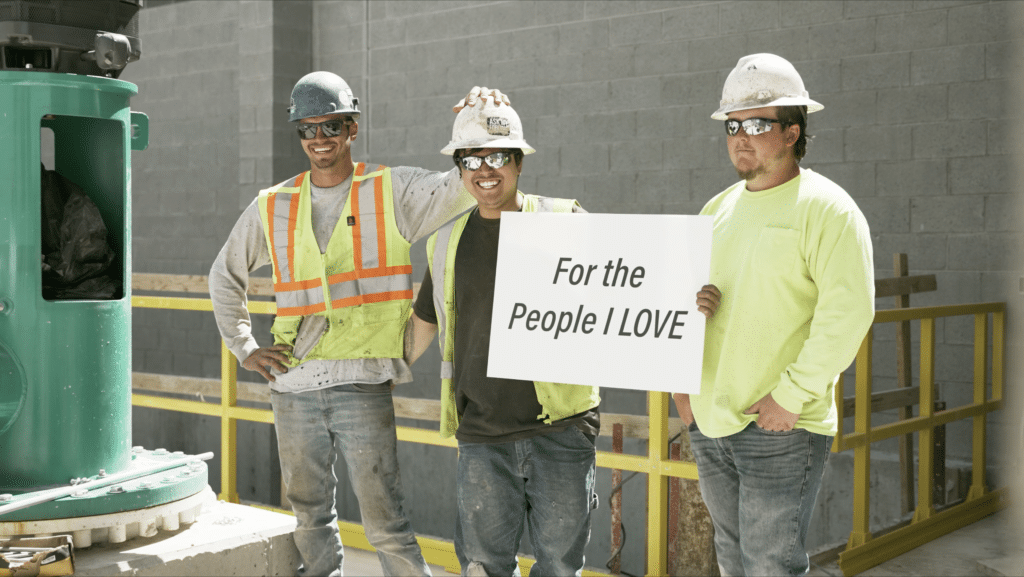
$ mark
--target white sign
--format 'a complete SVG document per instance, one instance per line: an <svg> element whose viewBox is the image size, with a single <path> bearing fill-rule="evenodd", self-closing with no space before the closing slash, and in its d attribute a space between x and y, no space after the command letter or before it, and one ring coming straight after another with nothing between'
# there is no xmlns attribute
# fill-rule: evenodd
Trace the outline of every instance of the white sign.
<svg viewBox="0 0 1024 577"><path fill-rule="evenodd" d="M696 308L696 295L709 280L712 221L710 216L526 213L502 212L488 366L488 377L698 394L702 367L705 318Z"/></svg>

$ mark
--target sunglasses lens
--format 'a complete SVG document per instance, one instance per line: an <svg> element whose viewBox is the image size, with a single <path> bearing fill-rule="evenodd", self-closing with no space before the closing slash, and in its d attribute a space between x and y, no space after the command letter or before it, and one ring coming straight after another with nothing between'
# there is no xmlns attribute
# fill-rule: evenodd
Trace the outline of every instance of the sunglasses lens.
<svg viewBox="0 0 1024 577"><path fill-rule="evenodd" d="M317 130L318 125L314 124L299 124L297 127L297 131L301 139L306 140L315 138Z"/></svg>
<svg viewBox="0 0 1024 577"><path fill-rule="evenodd" d="M496 152L484 158L485 162L494 169L499 169L506 165L510 160L510 155L505 152Z"/></svg>
<svg viewBox="0 0 1024 577"><path fill-rule="evenodd" d="M340 135L342 131L343 122L339 120L332 120L321 123L321 125L323 132L326 137L334 137Z"/></svg>
<svg viewBox="0 0 1024 577"><path fill-rule="evenodd" d="M483 159L479 157L473 156L462 157L461 160L462 166L467 170L472 171L476 171L481 167Z"/></svg>
<svg viewBox="0 0 1024 577"><path fill-rule="evenodd" d="M749 135L754 136L770 131L771 127L771 122L760 118L755 118L744 121L744 129Z"/></svg>
<svg viewBox="0 0 1024 577"><path fill-rule="evenodd" d="M735 136L738 132L740 128L740 122L735 120L725 120L725 128L727 135L731 136Z"/></svg>

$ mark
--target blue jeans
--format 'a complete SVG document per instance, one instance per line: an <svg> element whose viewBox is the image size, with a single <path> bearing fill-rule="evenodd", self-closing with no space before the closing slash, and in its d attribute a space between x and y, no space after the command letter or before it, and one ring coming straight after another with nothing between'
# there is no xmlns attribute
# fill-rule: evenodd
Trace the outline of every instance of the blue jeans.
<svg viewBox="0 0 1024 577"><path fill-rule="evenodd" d="M591 511L597 505L594 490L596 468L594 443L575 425L564 430L513 442L493 444L460 442L457 477L457 497L458 511L454 542L463 575L519 576L517 555L525 524L529 525L531 542L537 561L530 570L531 577L580 575L584 564L584 551L590 537Z"/></svg>
<svg viewBox="0 0 1024 577"><path fill-rule="evenodd" d="M397 459L394 410L389 384L375 385L345 385L302 393L272 394L271 400L274 412L281 466L289 500L297 518L295 541L303 563L299 575L342 575L343 548L338 528L335 495L338 481L333 468L340 453L348 464L349 480L357 498L367 540L375 547L385 575L431 575L402 506L402 492Z"/></svg>
<svg viewBox="0 0 1024 577"><path fill-rule="evenodd" d="M805 547L807 531L829 452L831 438L799 429L782 432L765 431L752 422L743 431L721 438L706 438L694 424L690 428L691 447L698 467L700 489L711 516L715 530L714 543L722 576L759 575L803 575L810 569Z"/></svg>

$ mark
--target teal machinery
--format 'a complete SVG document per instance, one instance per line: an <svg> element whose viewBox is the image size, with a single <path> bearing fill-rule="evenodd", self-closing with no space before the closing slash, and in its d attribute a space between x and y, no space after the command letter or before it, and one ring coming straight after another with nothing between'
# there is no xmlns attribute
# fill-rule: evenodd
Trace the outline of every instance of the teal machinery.
<svg viewBox="0 0 1024 577"><path fill-rule="evenodd" d="M196 496L208 492L206 458L131 447L131 150L143 150L148 144L148 117L129 110L129 98L138 93L136 85L117 79L124 67L141 55L137 32L138 12L144 0L38 1L5 2L0 13L0 158L5 184L0 190L0 535L35 533L73 532L76 548L98 540L122 541L129 532L118 513L156 507L137 532L146 535L160 526L175 529L180 518L187 521ZM93 527L67 521L81 516L102 519ZM52 171L42 166L43 159L52 162ZM46 521L62 519L56 526Z"/></svg>

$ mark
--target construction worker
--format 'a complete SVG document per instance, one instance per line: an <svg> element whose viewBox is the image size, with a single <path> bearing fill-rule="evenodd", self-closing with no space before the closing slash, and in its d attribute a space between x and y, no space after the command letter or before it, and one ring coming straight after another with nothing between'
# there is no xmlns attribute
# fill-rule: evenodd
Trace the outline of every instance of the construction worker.
<svg viewBox="0 0 1024 577"><path fill-rule="evenodd" d="M840 373L850 365L874 317L872 247L867 222L851 197L838 184L799 164L807 148L807 115L824 107L810 98L793 64L774 54L755 54L741 58L724 83L721 105L711 118L725 121L728 154L741 180L710 200L700 214L714 216L710 281L728 295L707 328L700 395L673 395L679 414L688 428L699 475L699 484L714 525L717 558L723 575L802 575L810 569L804 541L837 423L833 387Z"/></svg>
<svg viewBox="0 0 1024 577"><path fill-rule="evenodd" d="M584 551L590 536L590 511L597 506L595 482L595 441L599 431L599 391L596 387L488 377L487 371L501 212L510 211L574 213L585 212L575 200L525 195L517 189L524 156L536 151L524 140L521 120L514 109L485 100L476 106L462 109L455 121L451 142L440 152L453 156L464 185L477 201L477 206L430 237L427 246L429 268L414 306L410 362L421 354L439 329L442 358L441 437L456 437L459 449L456 489L458 510L454 542L463 575L519 576L517 553L526 524L536 560L530 571L531 576L580 575L584 565ZM713 294L699 294L701 311L709 315L718 304ZM527 351L508 351L529 356Z"/></svg>
<svg viewBox="0 0 1024 577"><path fill-rule="evenodd" d="M430 575L404 510L397 458L392 385L412 378L403 357L404 329L409 315L412 292L409 246L472 205L474 201L463 189L456 169L442 174L412 167L387 167L352 161L351 146L358 134L359 104L342 77L322 71L305 75L294 86L288 111L310 163L310 170L261 192L240 217L210 271L210 291L218 326L225 343L248 370L257 372L270 382L281 466L288 497L297 518L295 541L302 561L301 575L342 575L343 552L335 505L336 478L333 468L340 453L345 459L367 537L387 575ZM274 345L261 347L252 334L246 296L250 273L271 263L277 308L272 330ZM458 107L492 91L475 88ZM492 96L500 103L508 101L495 90Z"/></svg>

